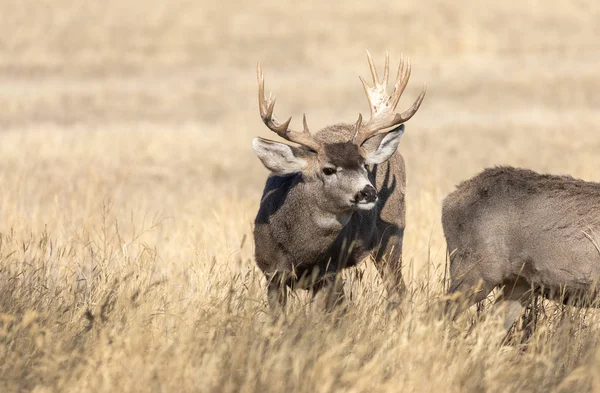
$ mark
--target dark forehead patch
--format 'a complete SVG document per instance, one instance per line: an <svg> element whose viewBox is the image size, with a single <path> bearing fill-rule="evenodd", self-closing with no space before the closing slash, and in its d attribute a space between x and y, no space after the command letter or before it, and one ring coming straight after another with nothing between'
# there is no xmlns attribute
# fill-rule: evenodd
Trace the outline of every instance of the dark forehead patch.
<svg viewBox="0 0 600 393"><path fill-rule="evenodd" d="M348 169L356 169L364 164L365 160L360 154L359 147L351 142L342 142L340 143L332 143L324 145L324 151L327 161L333 165Z"/></svg>

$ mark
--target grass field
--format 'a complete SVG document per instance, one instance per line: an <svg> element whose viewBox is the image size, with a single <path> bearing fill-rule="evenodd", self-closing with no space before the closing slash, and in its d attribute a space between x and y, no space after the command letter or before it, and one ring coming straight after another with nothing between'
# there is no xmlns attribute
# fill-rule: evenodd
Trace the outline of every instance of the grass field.
<svg viewBox="0 0 600 393"><path fill-rule="evenodd" d="M36 1L4 0L0 2L0 355L0 392L77 392L569 392L600 391L600 321L594 311L563 309L548 302L538 316L538 329L524 345L516 336L507 342L500 324L473 309L450 326L440 323L432 307L443 293L445 247L440 224L441 199L459 182L489 166L505 164L600 181L600 3L592 1L550 2L528 0L487 3L429 1L413 2L261 2L257 4L197 1L81 0ZM277 93L279 116L293 115L297 125L304 111L314 130L334 122L352 122L369 111L357 76L369 74L363 50L369 49L380 65L387 49L394 64L402 52L412 58L413 76L399 106L408 107L425 81L429 90L419 113L408 124L400 146L407 165L407 227L404 244L404 271L411 301L401 310L389 311L384 286L368 262L346 273L352 298L348 313L336 321L311 310L308 297L300 292L291 300L286 317L275 322L266 305L265 282L253 259L252 224L267 173L249 147L253 136L273 137L258 118L255 66L261 60L268 89Z"/></svg>

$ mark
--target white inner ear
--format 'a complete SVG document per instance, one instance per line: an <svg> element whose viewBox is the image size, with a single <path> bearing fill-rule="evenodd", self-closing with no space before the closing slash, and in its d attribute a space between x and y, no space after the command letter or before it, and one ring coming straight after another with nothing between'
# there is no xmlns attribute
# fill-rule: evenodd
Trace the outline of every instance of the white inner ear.
<svg viewBox="0 0 600 393"><path fill-rule="evenodd" d="M380 164L388 160L397 149L401 137L404 132L404 126L402 125L395 130L388 133L382 140L376 150L369 154L368 154L366 162L370 165Z"/></svg>
<svg viewBox="0 0 600 393"><path fill-rule="evenodd" d="M253 149L265 167L274 173L282 175L301 171L308 163L304 160L295 156L292 147L286 144L267 140L260 138L254 138L252 144Z"/></svg>

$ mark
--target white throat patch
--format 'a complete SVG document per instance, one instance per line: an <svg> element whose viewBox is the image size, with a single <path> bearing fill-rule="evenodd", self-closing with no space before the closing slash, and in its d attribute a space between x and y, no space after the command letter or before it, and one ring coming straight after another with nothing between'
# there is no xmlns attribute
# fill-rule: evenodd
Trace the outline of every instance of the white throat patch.
<svg viewBox="0 0 600 393"><path fill-rule="evenodd" d="M351 215L346 215L339 217L334 216L336 215L320 215L314 218L318 227L324 229L338 229L346 225L350 219Z"/></svg>

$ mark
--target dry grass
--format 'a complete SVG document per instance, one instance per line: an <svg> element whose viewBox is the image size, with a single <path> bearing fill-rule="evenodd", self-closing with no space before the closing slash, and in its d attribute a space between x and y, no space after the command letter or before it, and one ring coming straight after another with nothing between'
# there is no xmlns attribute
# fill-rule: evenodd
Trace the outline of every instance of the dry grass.
<svg viewBox="0 0 600 393"><path fill-rule="evenodd" d="M72 392L189 391L330 392L600 391L600 322L593 311L562 310L549 304L527 346L503 341L503 329L484 312L478 325L474 310L449 327L438 322L431 306L441 294L445 248L440 226L440 201L456 183L491 165L508 164L599 181L600 79L600 7L597 2L508 1L496 4L436 2L335 4L324 2L237 4L219 2L51 1L4 0L0 4L0 281L0 391ZM421 111L409 124L400 148L407 162L408 180L405 274L413 301L399 314L388 311L383 285L368 263L346 274L353 294L349 313L335 323L307 307L306 295L294 298L285 319L274 321L267 311L263 277L254 266L251 227L266 173L250 149L251 136L268 134L258 119L254 67L262 59L268 87L279 94L278 113L297 116L305 111L314 129L338 121L353 122L366 107L357 74L366 74L365 47L380 59L387 48L396 62L401 50L413 59L413 77L402 103L409 103L425 80L430 88Z"/></svg>

